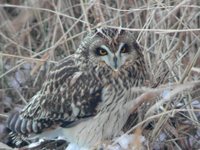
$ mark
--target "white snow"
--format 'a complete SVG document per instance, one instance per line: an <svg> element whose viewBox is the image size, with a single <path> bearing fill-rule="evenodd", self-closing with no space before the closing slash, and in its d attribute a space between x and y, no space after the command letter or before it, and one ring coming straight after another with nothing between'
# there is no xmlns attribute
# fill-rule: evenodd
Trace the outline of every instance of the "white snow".
<svg viewBox="0 0 200 150"><path fill-rule="evenodd" d="M43 141L44 143L44 139L40 139L38 142L34 142L28 145L28 148L33 148L40 145Z"/></svg>
<svg viewBox="0 0 200 150"><path fill-rule="evenodd" d="M199 100L195 100L193 101L192 102L192 106L196 108L200 108L200 101Z"/></svg>
<svg viewBox="0 0 200 150"><path fill-rule="evenodd" d="M66 149L67 150L88 150L90 149L80 147L76 144L74 143L70 143Z"/></svg>
<svg viewBox="0 0 200 150"><path fill-rule="evenodd" d="M165 90L162 92L162 96L165 101L168 101L170 98L170 90Z"/></svg>
<svg viewBox="0 0 200 150"><path fill-rule="evenodd" d="M114 142L109 145L103 144L102 142L102 144L104 148L104 150L129 150L130 148L129 146L131 145L132 150L137 150L133 148L138 146L137 145L135 146L134 147L133 143L136 137L134 134L127 135L129 134L124 134L118 138L115 139ZM86 148L80 147L76 144L72 143L70 143L66 149L67 150L91 150ZM141 139L139 139L141 144L142 143L145 141L145 138L142 136L138 137Z"/></svg>
<svg viewBox="0 0 200 150"><path fill-rule="evenodd" d="M114 143L115 143L114 145L110 145L108 146L108 150L128 150L130 149L130 145L132 150L136 150L135 148L139 145L134 145L134 142L136 138L137 138L139 137L133 134L127 135L129 134L123 134L122 136L116 139ZM145 140L144 136L140 136L139 138L139 142L141 143L145 142Z"/></svg>
<svg viewBox="0 0 200 150"><path fill-rule="evenodd" d="M122 147L120 148L127 149L129 145L132 141L133 141L134 137L133 135L123 134L125 135L123 135L118 139L117 140L118 144Z"/></svg>

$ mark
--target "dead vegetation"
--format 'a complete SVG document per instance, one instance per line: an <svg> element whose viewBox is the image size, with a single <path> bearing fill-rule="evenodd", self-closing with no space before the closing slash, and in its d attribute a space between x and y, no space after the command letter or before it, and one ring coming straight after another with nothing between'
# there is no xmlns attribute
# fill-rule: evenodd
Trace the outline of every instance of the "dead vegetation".
<svg viewBox="0 0 200 150"><path fill-rule="evenodd" d="M148 88L144 90L144 94L139 97L133 108L133 113L138 112L138 117L137 122L130 125L131 120L125 129L129 133L135 133L144 136L147 142L143 143L145 149L198 149L200 146L200 57L200 0L165 0L161 1L147 0L84 0L56 0L45 0L41 1L37 0L2 0L0 3L0 141L4 141L5 137L3 130L7 115L13 110L22 108L28 101L40 88L50 68L56 63L74 52L78 46L85 33L93 28L101 26L110 26L114 28L123 28L131 31L138 37L137 40L143 48L149 74ZM134 144L138 146L142 144L136 140Z"/></svg>

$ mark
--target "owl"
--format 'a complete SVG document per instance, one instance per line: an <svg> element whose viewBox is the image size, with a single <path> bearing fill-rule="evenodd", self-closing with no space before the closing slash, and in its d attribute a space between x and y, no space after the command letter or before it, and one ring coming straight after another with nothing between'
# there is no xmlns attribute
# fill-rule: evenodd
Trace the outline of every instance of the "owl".
<svg viewBox="0 0 200 150"><path fill-rule="evenodd" d="M82 147L91 148L95 146L103 141L111 139L119 134L130 114L131 104L138 95L138 93L131 90L135 87L143 86L146 76L145 63L141 49L132 33L128 31L124 30L102 27L90 31L82 41L76 52L60 62L50 71L46 80L39 91L31 98L29 103L23 108L21 112L10 115L7 121L7 126L15 136L22 136L26 139L43 138L55 138L59 136L63 137L66 141L75 143Z"/></svg>

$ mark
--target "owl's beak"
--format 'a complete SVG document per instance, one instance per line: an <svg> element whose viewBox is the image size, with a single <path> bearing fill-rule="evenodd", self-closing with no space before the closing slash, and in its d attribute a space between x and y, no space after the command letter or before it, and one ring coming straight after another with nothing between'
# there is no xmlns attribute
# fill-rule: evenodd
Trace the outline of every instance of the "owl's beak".
<svg viewBox="0 0 200 150"><path fill-rule="evenodd" d="M119 57L115 55L114 55L110 57L107 56L103 57L103 61L114 71L119 71L119 67L120 68L122 63L121 62L120 57Z"/></svg>
<svg viewBox="0 0 200 150"><path fill-rule="evenodd" d="M118 61L116 56L114 56L113 60L114 64L113 62L114 65L113 67L115 71L116 70L118 69Z"/></svg>
<svg viewBox="0 0 200 150"><path fill-rule="evenodd" d="M111 67L113 70L114 71L118 71L121 65L120 66L120 61L118 57L116 55L115 57L114 55L113 60L110 61L112 61L111 66Z"/></svg>

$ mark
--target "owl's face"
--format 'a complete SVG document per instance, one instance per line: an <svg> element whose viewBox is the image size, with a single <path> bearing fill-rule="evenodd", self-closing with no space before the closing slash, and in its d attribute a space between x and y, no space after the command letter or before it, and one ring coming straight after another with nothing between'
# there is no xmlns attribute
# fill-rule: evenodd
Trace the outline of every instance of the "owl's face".
<svg viewBox="0 0 200 150"><path fill-rule="evenodd" d="M105 64L113 70L116 71L118 71L123 64L128 61L132 58L131 56L133 52L132 48L130 44L130 43L124 41L120 41L119 43L115 45L111 45L105 41L100 42L100 41L96 42L99 44L95 45L95 47L92 47L91 54L95 62Z"/></svg>
<svg viewBox="0 0 200 150"><path fill-rule="evenodd" d="M87 58L91 63L96 65L99 66L107 67L113 70L114 71L118 71L122 68L128 63L132 63L133 64L135 60L139 57L139 47L136 42L136 41L131 33L126 31L122 30L120 32L116 29L106 28L104 28L100 30L96 30L87 37L85 38L87 39L84 46L85 48L85 53L87 50Z"/></svg>

